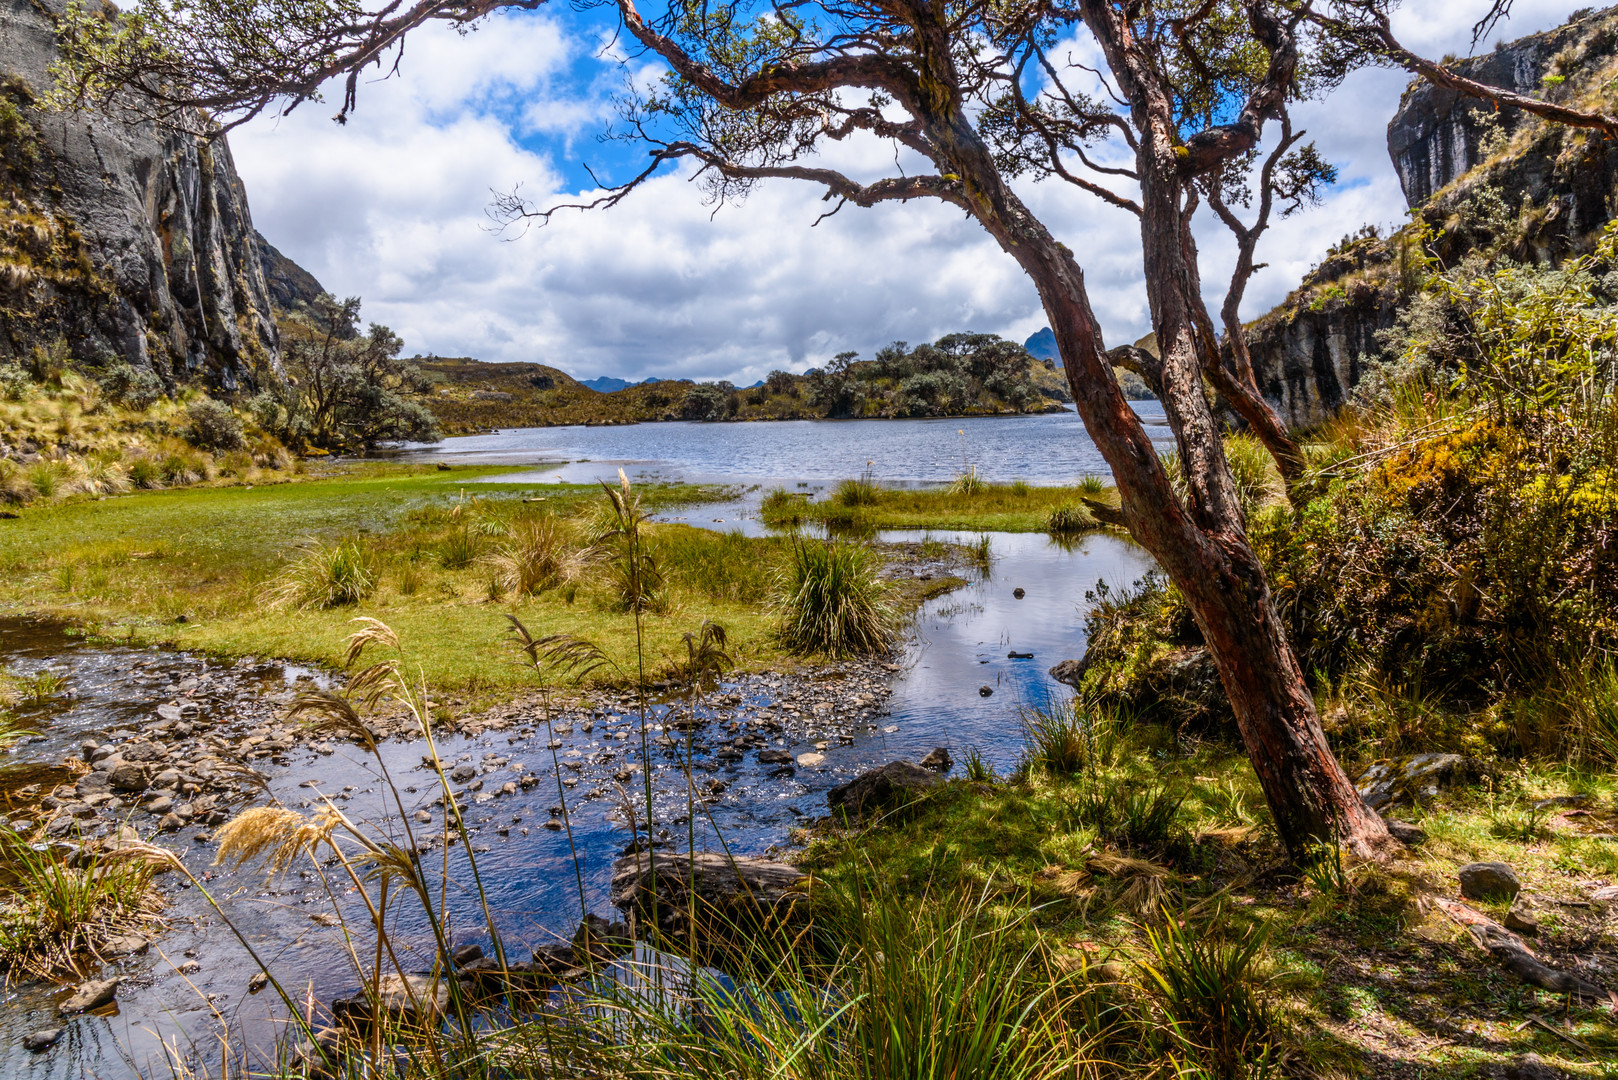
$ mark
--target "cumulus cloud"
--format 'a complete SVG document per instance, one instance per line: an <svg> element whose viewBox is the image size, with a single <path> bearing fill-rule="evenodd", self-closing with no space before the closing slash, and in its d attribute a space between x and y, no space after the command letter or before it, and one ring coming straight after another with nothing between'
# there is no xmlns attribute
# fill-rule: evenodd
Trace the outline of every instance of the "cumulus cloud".
<svg viewBox="0 0 1618 1080"><path fill-rule="evenodd" d="M714 210L684 175L660 175L613 210L559 215L547 227L499 234L486 212L493 191L520 188L535 203L594 194L581 160L627 167L625 152L596 143L625 70L603 55L601 27L579 26L562 11L497 16L467 36L436 26L413 36L399 77L363 87L359 112L339 127L314 102L281 119L259 119L231 134L232 147L260 230L337 294L363 296L366 317L393 326L411 351L552 364L577 375L755 380L777 366L800 370L847 348L867 353L892 340L924 341L963 328L1022 338L1046 322L1033 290L1012 259L955 208L924 202L847 209L814 225L826 206L812 187L783 182L760 186L743 204ZM1407 79L1397 71L1358 72L1329 100L1300 107L1297 119L1341 170L1341 181L1320 206L1275 225L1263 254L1272 266L1254 279L1245 314L1257 315L1280 299L1336 238L1368 222L1390 225L1403 219L1403 203L1385 148L1385 128ZM1108 341L1132 340L1148 330L1135 219L1055 182L1024 187L1029 204L1080 256ZM1408 44L1428 54L1465 51L1481 0L1404 7L1398 25ZM1497 36L1512 37L1562 20L1575 5L1548 0L1517 0L1514 19ZM856 142L832 148L831 162L864 177L893 169L890 149ZM1212 288L1227 276L1232 247L1220 228L1201 229L1205 278ZM633 74L642 82L654 72L640 60Z"/></svg>

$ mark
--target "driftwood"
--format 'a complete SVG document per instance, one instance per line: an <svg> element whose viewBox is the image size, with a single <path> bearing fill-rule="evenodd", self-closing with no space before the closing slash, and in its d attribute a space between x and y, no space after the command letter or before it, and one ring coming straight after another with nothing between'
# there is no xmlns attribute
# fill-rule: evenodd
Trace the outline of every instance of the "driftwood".
<svg viewBox="0 0 1618 1080"><path fill-rule="evenodd" d="M1507 971L1527 983L1550 991L1592 1000L1612 999L1618 1006L1618 995L1611 994L1606 989L1575 974L1552 967L1539 960L1521 937L1495 921L1463 903L1449 899L1434 897L1431 902L1442 912L1465 929L1476 944L1487 952Z"/></svg>

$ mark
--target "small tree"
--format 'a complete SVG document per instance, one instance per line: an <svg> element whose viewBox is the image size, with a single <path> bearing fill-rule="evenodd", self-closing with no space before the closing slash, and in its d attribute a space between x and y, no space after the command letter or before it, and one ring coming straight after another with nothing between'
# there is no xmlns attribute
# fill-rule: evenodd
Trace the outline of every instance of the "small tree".
<svg viewBox="0 0 1618 1080"><path fill-rule="evenodd" d="M380 442L393 440L436 441L439 437L435 419L421 400L431 386L415 364L399 356L403 343L389 328L373 323L363 335L359 326L359 298L340 300L324 295L281 320L280 330L287 380L251 404L260 423L293 442L306 442L328 450L372 449Z"/></svg>
<svg viewBox="0 0 1618 1080"><path fill-rule="evenodd" d="M1286 207L1309 199L1330 172L1287 119L1291 102L1328 91L1356 64L1393 62L1464 94L1485 96L1552 119L1618 134L1618 120L1482 86L1402 49L1388 27L1389 0L1072 0L811 0L807 2L670 0L662 16L648 21L633 0L613 0L626 33L669 65L669 76L650 92L622 103L626 134L646 140L652 159L640 176L582 206L612 207L668 163L693 162L712 199L738 198L762 180L783 179L813 184L839 210L916 199L942 200L974 219L1024 271L1041 297L1081 419L1114 473L1129 529L1182 591L1209 647L1282 839L1296 857L1333 840L1372 856L1394 845L1381 819L1366 807L1334 758L1251 543L1204 381L1212 383L1264 441L1289 479L1301 471L1302 457L1238 355L1227 368L1204 295L1192 220L1205 204L1236 233L1241 251L1229 290L1239 298L1256 266L1250 253L1278 200ZM286 109L313 98L334 75L346 79L341 117L354 107L361 72L372 63L386 69L408 31L432 18L467 23L502 7L533 9L544 0L419 0L367 10L339 0L140 0L133 17L114 23L83 12L64 20L75 94L95 101L119 98L162 116L198 105L238 122L282 102ZM1177 444L1184 489L1177 491L1115 378L1079 260L1011 186L1017 176L1056 181L1139 222L1144 281L1161 358L1130 357L1157 390ZM854 136L885 142L901 165L906 154L927 164L864 182L813 160L819 148ZM843 415L854 408L835 366L810 379L816 398ZM498 204L510 219L546 220L564 207L534 208L513 196ZM1082 35L1100 69L1054 51ZM1280 138L1263 146L1266 125L1274 123ZM1119 158L1097 160L1105 143Z"/></svg>

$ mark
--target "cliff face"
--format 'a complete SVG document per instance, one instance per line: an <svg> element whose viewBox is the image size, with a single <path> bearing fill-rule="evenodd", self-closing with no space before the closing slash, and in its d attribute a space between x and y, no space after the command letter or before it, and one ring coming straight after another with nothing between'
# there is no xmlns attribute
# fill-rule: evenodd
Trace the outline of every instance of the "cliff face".
<svg viewBox="0 0 1618 1080"><path fill-rule="evenodd" d="M255 232L263 272L271 300L277 310L290 311L300 304L310 303L327 291L313 275L279 251L260 233Z"/></svg>
<svg viewBox="0 0 1618 1080"><path fill-rule="evenodd" d="M1409 86L1388 129L1388 149L1408 202L1441 232L1431 245L1446 264L1484 246L1520 260L1554 264L1570 253L1584 250L1618 210L1618 145L1508 109L1499 110L1418 80ZM1407 231L1385 240L1369 235L1338 246L1284 303L1246 328L1260 391L1293 427L1322 422L1346 401L1368 361L1383 356L1377 333L1392 326L1410 289L1401 285L1400 249L1414 239ZM1618 6L1582 15L1563 26L1501 45L1488 54L1456 63L1455 69L1478 81L1610 113L1618 96Z"/></svg>
<svg viewBox="0 0 1618 1080"><path fill-rule="evenodd" d="M167 381L196 376L223 390L253 385L264 372L278 372L281 363L269 292L244 190L223 137L210 143L148 124L128 125L100 114L50 114L35 103L51 84L47 69L58 53L52 18L64 8L66 0L0 0L0 256L0 356L26 357L34 347L63 339L77 359L108 363L119 359L151 368Z"/></svg>
<svg viewBox="0 0 1618 1080"><path fill-rule="evenodd" d="M1603 148L1604 140L1544 122L1514 109L1500 109L1418 80L1408 88L1388 129L1388 149L1410 207L1429 205L1429 220L1439 221L1438 213L1454 211L1481 182L1500 189L1510 210L1529 205L1524 255L1557 260L1612 217L1614 179L1618 174L1618 147ZM1583 14L1560 27L1497 46L1491 53L1456 63L1455 70L1479 82L1581 107L1611 109L1610 83L1618 44L1618 7Z"/></svg>

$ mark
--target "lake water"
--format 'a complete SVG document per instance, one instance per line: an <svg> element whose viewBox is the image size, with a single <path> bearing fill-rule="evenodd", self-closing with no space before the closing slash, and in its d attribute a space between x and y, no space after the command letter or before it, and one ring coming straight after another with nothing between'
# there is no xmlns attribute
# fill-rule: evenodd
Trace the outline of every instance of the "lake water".
<svg viewBox="0 0 1618 1080"><path fill-rule="evenodd" d="M531 465L541 478L574 482L614 478L620 465L635 479L821 486L860 474L868 468L884 483L910 485L948 482L968 464L989 482L1025 481L1045 485L1070 483L1087 474L1109 475L1109 470L1074 411L1029 416L890 420L833 420L730 423L667 422L624 426L515 429L402 448L402 456L462 463ZM1161 450L1172 447L1172 436L1158 401L1131 403Z"/></svg>
<svg viewBox="0 0 1618 1080"><path fill-rule="evenodd" d="M975 748L1001 773L1013 767L1021 750L1021 712L1066 691L1048 677L1049 667L1084 650L1085 595L1099 580L1126 585L1151 567L1146 555L1124 538L1100 533L1064 547L1041 534L990 534L991 566L982 578L922 606L880 723L826 747L824 763L782 778L748 757L706 770L730 786L711 812L731 851L756 855L785 840L790 826L825 813L825 791L876 764L946 746L957 759ZM413 458L512 465L512 476L546 482L615 478L618 467L643 479L721 482L742 490L732 502L681 511L677 517L712 528L763 530L751 516L762 488L779 484L816 490L870 467L884 482L911 485L948 481L966 460L990 481L1066 482L1105 468L1073 413L1021 418L732 424L651 424L632 427L536 429L457 439L404 451ZM22 1033L56 1024L52 994L36 985L13 984L0 1011L0 1069L7 1075L54 1078L166 1074L169 1053L202 1056L221 1018L250 1044L265 1045L277 1027L272 995L245 993L253 962L193 890L176 890L167 913L172 929L142 958L124 963L119 1015L75 1019L61 1045L35 1058L16 1045ZM534 790L503 798L479 811L480 867L492 908L509 943L535 945L571 935L580 904L567 835L540 828L558 794L544 738L494 733L445 739L439 750L449 762L507 754L544 779ZM93 645L49 629L0 626L0 664L26 672L48 665L65 677L74 695L46 720L47 739L19 748L12 760L58 761L84 734L97 734L150 713L152 695L133 686L127 674L139 663L174 679L207 667L205 658ZM281 977L323 1004L354 985L337 932L314 919L331 901L306 875L266 882L258 871L213 872L211 891ZM293 807L308 799L307 780L330 792L352 787L344 809L357 819L376 819L382 790L373 765L351 747L323 757L300 749L285 766L268 769L270 791ZM572 829L582 862L586 906L606 914L611 863L629 837L610 799L569 800ZM382 749L390 770L413 788L418 806L433 794L415 744L389 743ZM449 904L459 926L480 922L458 848L449 863L460 888ZM653 753L665 821L684 807L681 775ZM401 909L394 930L423 969L431 960L424 926ZM263 694L280 695L307 671L268 665L261 676ZM191 828L172 840L196 874L207 872L212 848L190 843ZM603 733L578 730L562 740L561 751L598 746ZM770 692L756 682L727 685L767 708ZM1138 406L1164 444L1169 440L1155 402ZM815 735L799 733L783 747L796 755L814 748ZM174 970L190 955L203 970L185 977ZM934 533L934 539L972 541L977 535ZM885 539L921 539L920 533L893 533ZM620 761L638 760L632 740ZM357 915L351 895L339 905Z"/></svg>

